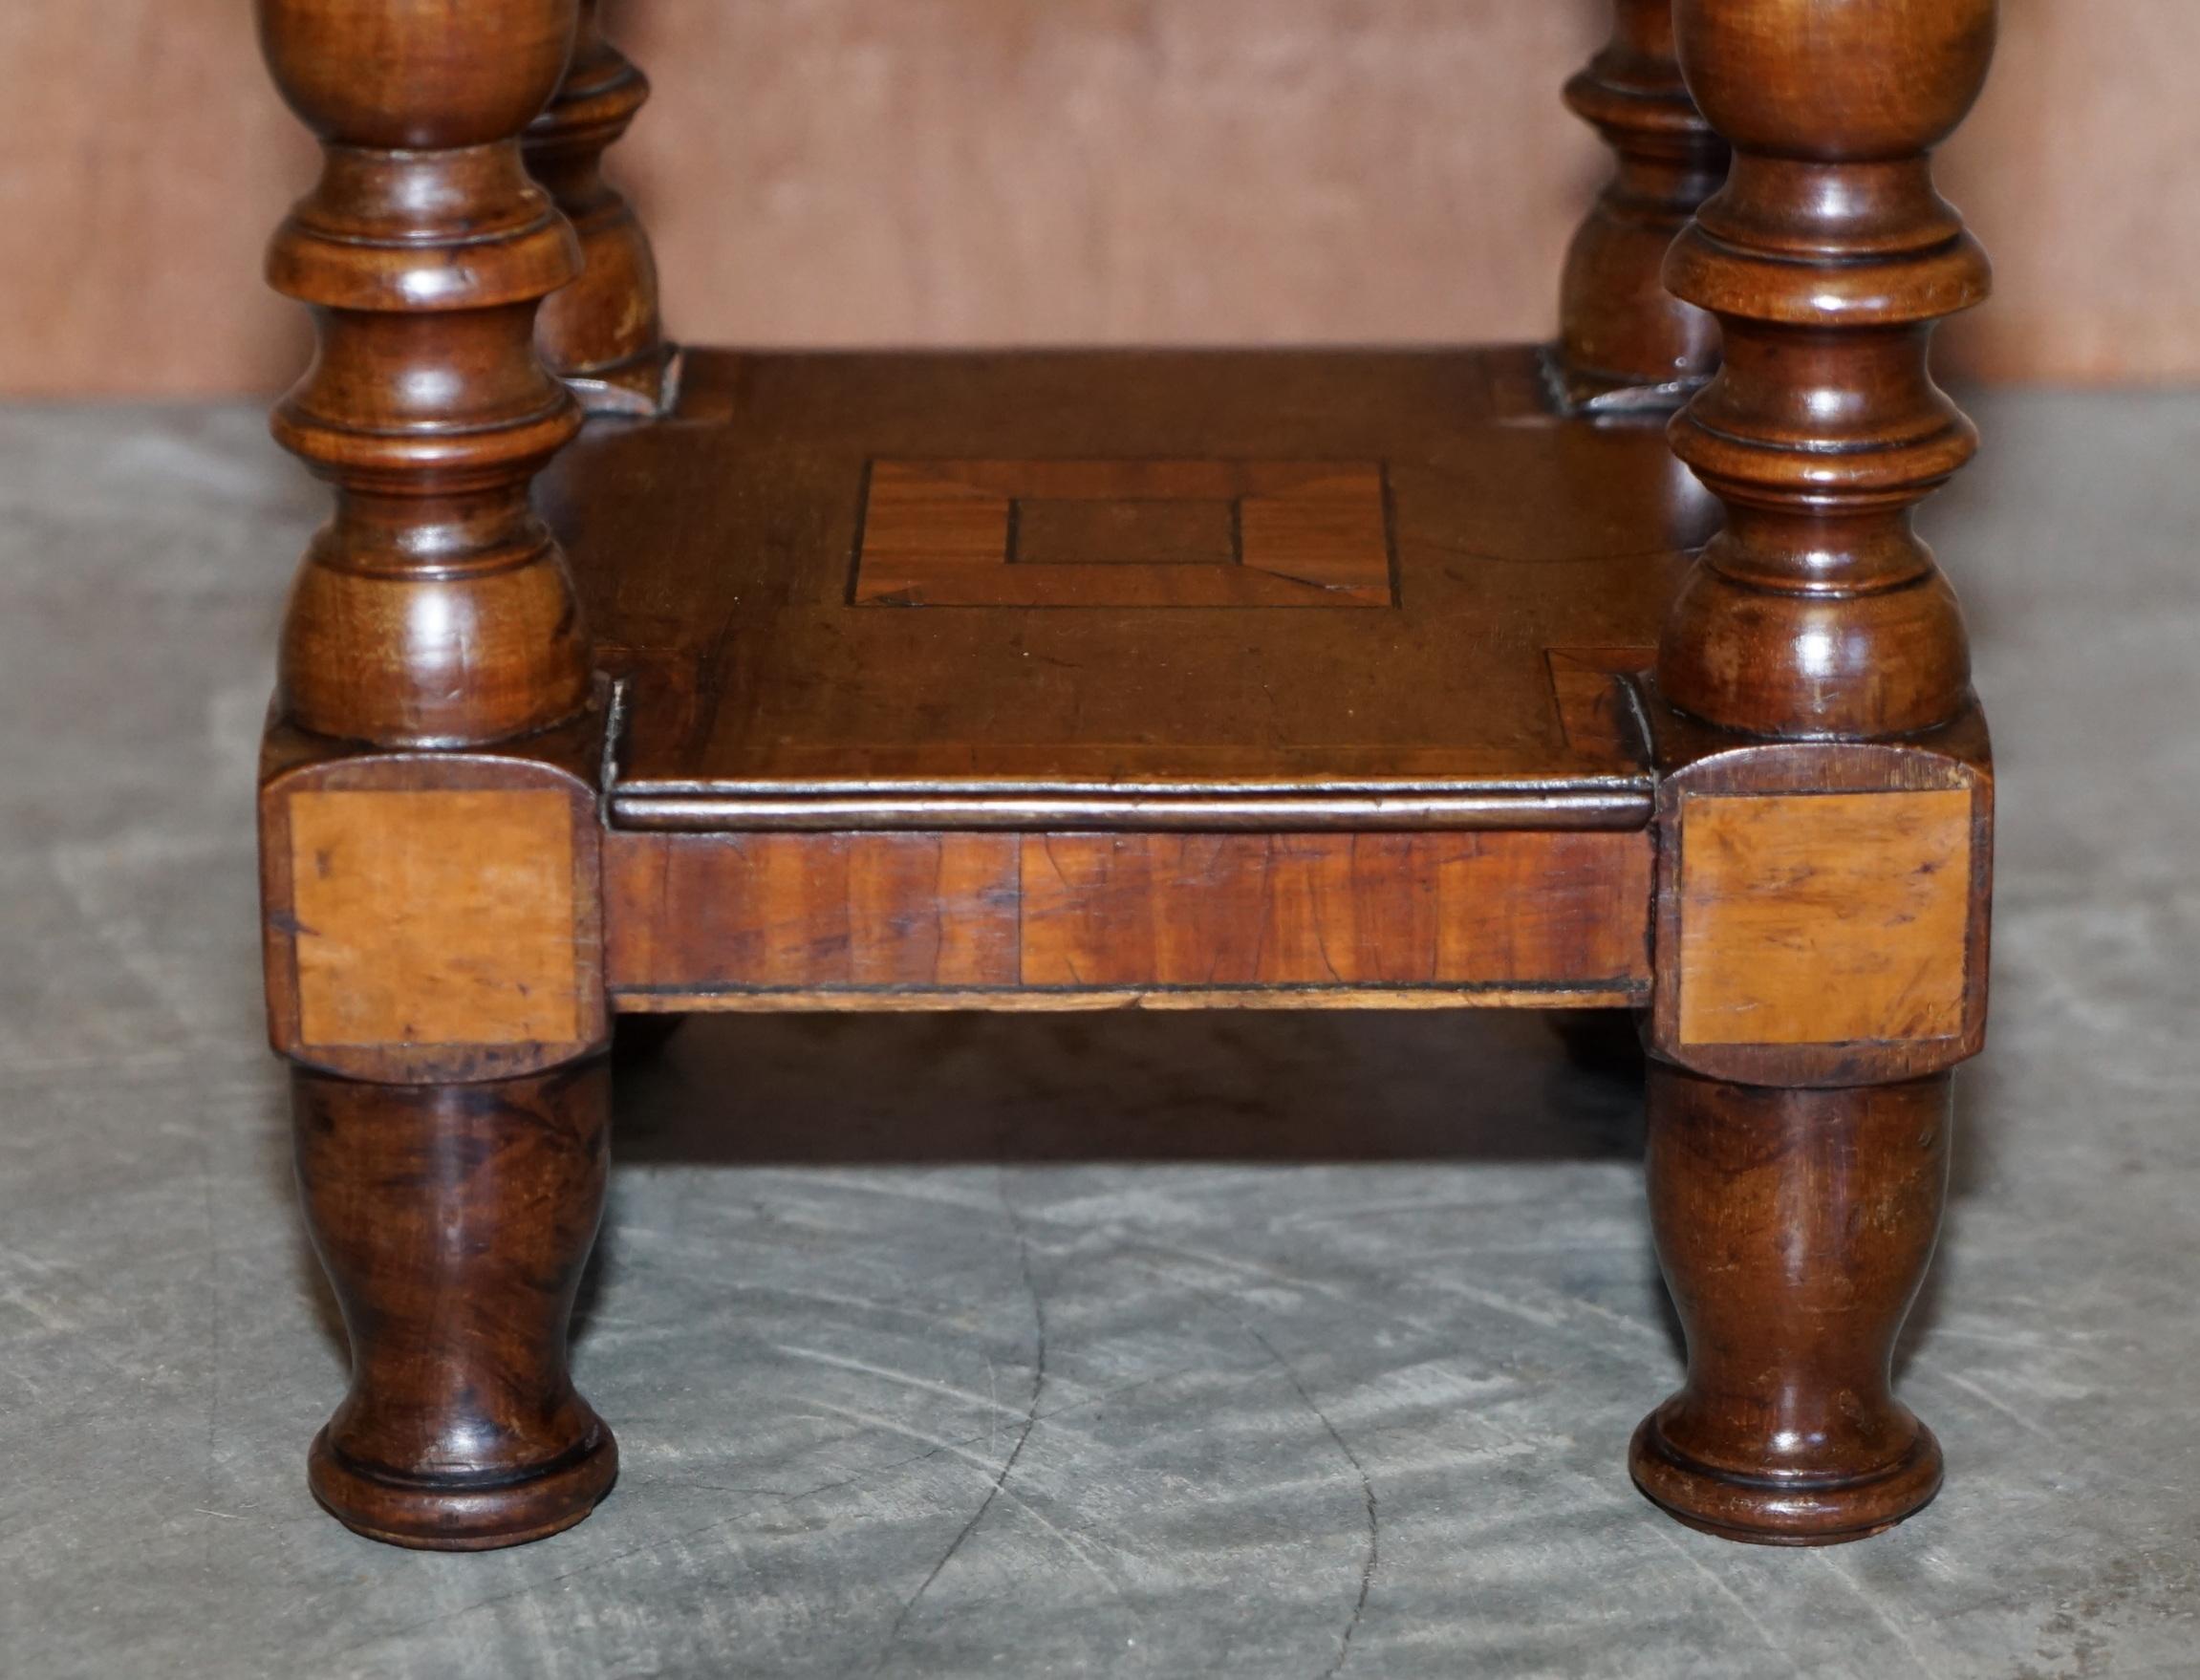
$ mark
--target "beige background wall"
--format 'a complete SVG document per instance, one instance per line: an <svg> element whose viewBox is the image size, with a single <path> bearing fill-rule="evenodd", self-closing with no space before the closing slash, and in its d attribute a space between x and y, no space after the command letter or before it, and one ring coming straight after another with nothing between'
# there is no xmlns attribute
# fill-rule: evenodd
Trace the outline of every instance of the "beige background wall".
<svg viewBox="0 0 2200 1680"><path fill-rule="evenodd" d="M658 234L676 332L690 339L828 343L869 341L1418 339L1542 334L1551 328L1558 256L1601 168L1599 148L1558 106L1555 88L1602 34L1605 0L615 0L614 30L654 75L659 94L617 161ZM247 0L11 0L0 25L0 393L188 393L268 388L288 381L304 351L295 312L259 288L258 250L285 203L311 179L312 152L259 74ZM2004 52L1986 102L1944 161L1943 181L1995 252L2003 285L1993 309L1949 334L1949 362L1994 378L2163 382L2200 378L2200 7L2191 0L2005 0Z"/></svg>

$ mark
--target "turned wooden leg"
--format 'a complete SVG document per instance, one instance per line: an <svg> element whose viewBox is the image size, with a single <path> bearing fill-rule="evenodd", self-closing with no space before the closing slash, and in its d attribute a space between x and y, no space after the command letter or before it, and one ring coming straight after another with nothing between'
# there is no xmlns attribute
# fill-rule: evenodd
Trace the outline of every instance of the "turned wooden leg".
<svg viewBox="0 0 2200 1680"><path fill-rule="evenodd" d="M1982 87L1993 48L1996 0L1675 0L1681 59L1699 107L1735 148L1730 179L1671 249L1666 273L1673 291L1718 319L1723 348L1719 372L1672 425L1675 451L1726 505L1726 528L1708 547L1665 625L1656 677L1663 698L1694 717L1757 737L1885 739L1946 724L1970 703L1968 642L1955 598L1912 527L1912 510L1976 451L1977 434L1929 374L1930 338L1939 319L1985 300L1991 277L1985 255L1933 184L1930 151L1962 120Z"/></svg>
<svg viewBox="0 0 2200 1680"><path fill-rule="evenodd" d="M352 1082L300 1068L294 1075L296 1166L314 1245L334 1285L352 1343L351 1390L313 1445L309 1474L314 1497L346 1525L374 1539L423 1549L472 1550L517 1544L557 1532L585 1518L616 1475L613 1434L572 1386L566 1342L576 1288L598 1225L606 1183L609 1078L601 1059L543 1075L465 1085L399 1087Z"/></svg>
<svg viewBox="0 0 2200 1680"><path fill-rule="evenodd" d="M648 79L605 37L598 0L582 0L573 59L554 100L526 132L525 149L528 169L550 192L579 236L584 260L581 277L548 299L537 317L537 338L544 357L592 411L646 416L663 412L676 398L673 352L663 336L657 268L648 236L630 203L602 175L603 153L624 134L649 97Z"/></svg>
<svg viewBox="0 0 2200 1680"><path fill-rule="evenodd" d="M273 416L276 437L334 487L334 515L310 547L287 611L261 779L262 898L270 1042L296 1065L299 1174L315 1240L341 1297L354 1346L354 1387L311 1458L313 1493L349 1526L398 1544L463 1549L516 1543L576 1522L611 1482L612 1440L565 1376L566 1321L602 1202L608 1013L603 997L598 813L602 728L592 646L560 550L530 504L530 480L583 423L577 403L534 350L537 304L581 271L574 233L524 167L519 135L555 92L572 49L578 0L258 0L261 39L278 87L324 145L322 178L287 219L269 253L271 283L313 308L319 355Z"/></svg>
<svg viewBox="0 0 2200 1680"><path fill-rule="evenodd" d="M574 234L523 166L518 133L553 93L572 46L575 0L487 0L458 9L408 0L259 0L260 35L278 87L323 140L323 176L278 231L268 257L271 284L313 307L320 344L313 366L273 415L276 439L336 487L335 518L315 537L290 599L280 653L278 707L286 721L323 736L384 745L450 746L507 740L574 715L590 702L593 661L584 624L557 547L528 504L530 479L581 426L578 406L533 352L537 304L580 272Z"/></svg>
<svg viewBox="0 0 2200 1680"><path fill-rule="evenodd" d="M1568 106L1597 128L1615 156L1615 172L1568 248L1561 294L1560 373L1573 400L1676 403L1712 373L1717 359L1717 332L1709 316L1667 291L1660 275L1667 248L1727 172L1727 147L1694 108L1675 58L1671 0L1614 0L1614 26L1608 45L1565 88Z"/></svg>
<svg viewBox="0 0 2200 1680"><path fill-rule="evenodd" d="M1811 1545L1858 1539L1895 1524L1928 1503L1941 1484L1941 1453L1931 1433L1889 1391L1894 1341L1926 1272L1941 1217L1949 1163L1950 1077L1944 1073L1900 1084L1842 1089L1784 1089L1738 1086L1653 1063L1650 1088L1649 1189L1660 1261L1689 1340L1688 1384L1645 1421L1632 1442L1630 1470L1646 1495L1685 1522L1736 1540Z"/></svg>
<svg viewBox="0 0 2200 1680"><path fill-rule="evenodd" d="M1690 1333L1690 1383L1638 1434L1631 1463L1644 1491L1682 1519L1736 1539L1816 1544L1862 1537L1900 1520L1930 1499L1941 1474L1933 1439L1888 1393L1888 1350L1930 1256L1945 1181L1949 1070L1983 1045L1992 850L1992 765L1955 597L1912 527L1912 510L1973 454L1976 436L1928 372L1936 321L1986 297L1986 258L1932 185L1930 151L1956 126L1981 88L1993 46L1995 0L1674 0L1678 54L1700 110L1734 147L1730 178L1672 247L1665 271L1675 292L1716 317L1723 340L1719 370L1670 428L1674 449L1725 506L1725 523L1691 572L1666 621L1647 708L1660 764L1656 976L1650 1022L1651 1199L1664 1268Z"/></svg>

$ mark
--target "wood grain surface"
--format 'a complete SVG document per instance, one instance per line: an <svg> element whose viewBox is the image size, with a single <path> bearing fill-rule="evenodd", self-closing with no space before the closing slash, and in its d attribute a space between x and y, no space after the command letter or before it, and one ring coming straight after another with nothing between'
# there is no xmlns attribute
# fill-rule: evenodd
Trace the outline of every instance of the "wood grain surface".
<svg viewBox="0 0 2200 1680"><path fill-rule="evenodd" d="M1966 992L1965 947L1970 903L1973 795L1967 788L1921 792L1692 798L1683 807L1681 1038L1686 1045L1796 1044L1936 1039L1960 1031Z"/></svg>
<svg viewBox="0 0 2200 1680"><path fill-rule="evenodd" d="M1898 743L1777 742L1738 744L1732 734L1650 707L1659 771L1656 980L1649 1044L1657 1057L1715 1079L1759 1087L1842 1087L1899 1081L1942 1071L1979 1053L1987 1023L1994 838L1994 776L1984 720L1974 708L1946 728Z"/></svg>
<svg viewBox="0 0 2200 1680"><path fill-rule="evenodd" d="M1021 1007L1065 994L1222 993L1340 991L1357 1002L1391 1001L1386 988L1440 990L1454 1002L1485 988L1511 1003L1542 987L1561 1001L1633 1002L1648 984L1649 833L1329 834L641 834L613 831L604 853L611 986L626 1008L670 994L689 1006L711 998L772 992L851 1006L946 994L961 1006Z"/></svg>
<svg viewBox="0 0 2200 1680"><path fill-rule="evenodd" d="M422 1084L530 1074L589 1054L609 1041L602 974L601 845L587 734L601 719L585 719L533 740L534 758L428 752L361 756L280 726L267 737L260 805L263 940L270 1044L292 1061L350 1079Z"/></svg>
<svg viewBox="0 0 2200 1680"><path fill-rule="evenodd" d="M611 160L657 236L671 329L688 342L1444 340L1548 334L1555 327L1561 257L1607 160L1558 96L1609 25L1605 0L819 0L800 7L725 6L711 0L613 0L610 27L655 80L657 97ZM0 246L0 393L269 391L291 378L306 354L303 322L255 283L266 230L313 179L313 150L258 72L249 9L231 0L109 0L106 5L0 8L0 60L19 70L0 109L0 204L13 235ZM1997 259L1996 305L1947 333L1949 366L1999 378L2171 381L2200 376L2200 318L2182 278L2200 265L2200 219L2155 212L2190 196L2200 166L2200 108L2184 87L2200 51L2200 10L2186 0L2007 0L1996 74L1978 113L1944 157L1943 183Z"/></svg>
<svg viewBox="0 0 2200 1680"><path fill-rule="evenodd" d="M571 802L557 791L300 791L288 800L300 1031L309 1045L558 1044L581 1041Z"/></svg>
<svg viewBox="0 0 2200 1680"><path fill-rule="evenodd" d="M545 474L541 505L566 549L601 660L625 682L614 815L628 827L783 827L788 801L923 793L1082 796L1310 794L1349 803L1439 792L1518 798L1510 827L1566 828L1551 798L1602 800L1613 827L1648 818L1644 764L1590 714L1614 692L1604 651L1649 647L1711 505L1652 423L1596 425L1558 420L1531 352L1380 352L766 355L692 353L677 420L658 427L594 426ZM1392 569L1372 606L1325 610L1323 592L1247 565L1002 564L1008 505L1025 490L1059 508L1044 540L1070 539L1065 517L1089 493L1291 491L1285 462L1312 463L1347 501L1275 499L1299 528L1244 520L1247 557L1310 571L1307 536L1338 528L1369 568L1387 489ZM953 484L888 512L900 561L975 579L954 607L857 605L882 578L864 515L867 481L875 514L880 464L938 461ZM1122 582L1253 574L1314 607L1193 600L980 605L996 578L1021 572ZM1048 807L1012 824L1035 830L1175 825L1130 810L1089 821ZM1593 666L1555 678L1549 650L1585 649ZM1238 822L1288 832L1292 820Z"/></svg>
<svg viewBox="0 0 2200 1680"><path fill-rule="evenodd" d="M1383 468L1369 463L1194 460L874 462L869 469L853 597L855 605L1015 607L1390 607L1394 601Z"/></svg>

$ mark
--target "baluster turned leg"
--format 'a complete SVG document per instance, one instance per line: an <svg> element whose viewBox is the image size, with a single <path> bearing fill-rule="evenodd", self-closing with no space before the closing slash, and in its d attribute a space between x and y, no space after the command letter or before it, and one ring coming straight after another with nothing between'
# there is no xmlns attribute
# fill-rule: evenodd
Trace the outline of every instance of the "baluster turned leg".
<svg viewBox="0 0 2200 1680"><path fill-rule="evenodd" d="M313 1445L310 1477L318 1497L352 1528L395 1543L454 1550L508 1545L555 1532L583 1518L612 1482L617 1457L610 1432L571 1384L565 1346L577 1285L601 1216L607 1171L609 1080L601 1060L529 1078L419 1088L370 1084L296 1071L296 1166L315 1248L338 1296L353 1346L352 1391Z"/></svg>
<svg viewBox="0 0 2200 1680"><path fill-rule="evenodd" d="M1985 257L1932 185L1929 152L1960 122L1981 87L1993 46L1995 0L1675 0L1679 53L1697 104L1735 149L1731 177L1672 248L1666 274L1677 294L1715 315L1724 336L1720 370L1671 428L1675 450L1726 506L1726 524L1691 574L1667 621L1654 681L1663 759L1657 1000L1652 1018L1650 1192L1660 1254L1689 1333L1689 1385L1637 1433L1632 1470L1647 1494L1685 1520L1737 1538L1786 1544L1851 1540L1900 1520L1930 1500L1940 1480L1939 1448L1888 1389L1889 1352L1930 1253L1944 1195L1949 1066L1977 1051L1983 1035L1991 780L1958 606L1911 523L1912 509L1974 453L1974 431L1928 375L1928 345L1937 318L1984 299Z"/></svg>
<svg viewBox="0 0 2200 1680"><path fill-rule="evenodd" d="M278 232L268 260L271 285L313 308L320 348L313 369L274 413L276 438L336 489L336 518L315 537L289 604L280 656L280 709L291 722L322 735L388 745L481 743L517 736L579 711L588 700L592 662L573 592L553 541L528 504L529 480L580 427L579 411L531 348L536 305L579 271L573 234L524 170L516 135L556 85L573 28L575 0L494 0L458 11L424 0L258 0L262 38L279 88L324 142L324 175Z"/></svg>
<svg viewBox="0 0 2200 1680"><path fill-rule="evenodd" d="M602 176L603 153L624 135L649 96L648 79L605 37L598 0L583 0L573 59L554 101L530 124L524 140L528 165L572 224L581 242L585 267L581 278L547 299L537 321L538 345L549 366L570 380L586 408L607 412L651 414L669 405L672 355L662 332L657 269L649 239L629 201Z"/></svg>
<svg viewBox="0 0 2200 1680"><path fill-rule="evenodd" d="M320 354L274 416L276 437L334 487L334 517L313 541L286 614L261 803L270 1012L274 1046L294 1061L298 1173L312 1232L342 1301L353 1346L354 1384L311 1456L311 1485L331 1512L362 1534L411 1545L466 1550L534 1539L583 1518L615 1472L614 1442L566 1377L567 1318L602 1200L606 1108L591 750L593 657L559 549L529 505L530 479L580 427L578 407L533 349L536 305L579 271L574 235L524 168L518 136L556 90L576 27L574 0L258 0L262 43L281 92L324 142L324 174L279 231L269 258L272 284L313 308Z"/></svg>
<svg viewBox="0 0 2200 1680"><path fill-rule="evenodd" d="M1741 1539L1851 1540L1893 1524L1930 1500L1941 1481L1941 1453L1932 1435L1890 1392L1892 1346L1930 1259L1943 1204L1949 1148L1949 1075L1856 1089L1776 1089L1732 1085L1652 1064L1648 1180L1659 1255L1691 1348L1688 1384L1638 1431L1632 1454L1635 1476L1655 1500L1695 1525Z"/></svg>
<svg viewBox="0 0 2200 1680"><path fill-rule="evenodd" d="M1615 155L1616 171L1571 243L1562 285L1560 363L1571 397L1585 401L1618 391L1693 385L1707 377L1717 361L1717 333L1709 317L1666 291L1661 276L1666 250L1727 171L1727 146L1696 111L1675 60L1671 0L1614 0L1614 26L1608 45L1566 87L1568 106L1598 129Z"/></svg>

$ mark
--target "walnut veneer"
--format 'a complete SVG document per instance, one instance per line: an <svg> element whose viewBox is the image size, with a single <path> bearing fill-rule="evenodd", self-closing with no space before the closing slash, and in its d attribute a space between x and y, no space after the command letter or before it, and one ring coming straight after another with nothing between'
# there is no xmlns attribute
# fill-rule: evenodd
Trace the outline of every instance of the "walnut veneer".
<svg viewBox="0 0 2200 1680"><path fill-rule="evenodd" d="M1993 44L1994 0L1617 0L1611 43L1567 91L1618 161L1569 257L1553 347L1398 352L799 355L671 348L645 234L599 165L647 93L581 0L258 0L269 62L327 161L272 248L271 279L314 311L321 354L274 423L336 498L291 595L262 777L265 926L272 1040L296 1067L299 1179L353 1340L354 1386L312 1453L314 1494L358 1532L410 1545L476 1549L534 1539L582 1518L615 1475L614 1438L566 1375L566 1321L602 1202L614 1019L719 1009L1535 1006L1634 1010L1649 1055L1650 1217L1690 1344L1688 1384L1637 1432L1635 1480L1684 1522L1774 1544L1852 1540L1912 1515L1939 1485L1939 1449L1889 1389L1889 1351L1933 1246L1948 1160L1949 1073L1983 1037L1993 778L1955 603L1909 519L1976 442L1926 369L1932 324L1984 297L1986 263L1931 184L1929 156L1977 95Z"/></svg>

